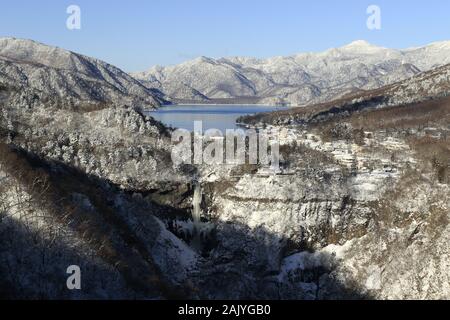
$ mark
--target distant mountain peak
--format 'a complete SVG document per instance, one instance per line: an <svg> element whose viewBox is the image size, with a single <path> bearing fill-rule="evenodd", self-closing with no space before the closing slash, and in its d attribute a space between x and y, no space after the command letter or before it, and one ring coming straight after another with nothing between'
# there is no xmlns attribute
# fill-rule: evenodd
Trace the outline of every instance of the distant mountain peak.
<svg viewBox="0 0 450 320"><path fill-rule="evenodd" d="M368 47L366 46L372 47L373 45L365 40L357 40L352 42L345 46L350 47Z"/></svg>
<svg viewBox="0 0 450 320"><path fill-rule="evenodd" d="M210 63L214 64L216 63L215 59L209 57L203 56L201 56L195 59L194 60L194 61L204 63Z"/></svg>
<svg viewBox="0 0 450 320"><path fill-rule="evenodd" d="M386 48L374 45L364 40L356 40L338 49L359 52L369 52L382 50L386 50Z"/></svg>

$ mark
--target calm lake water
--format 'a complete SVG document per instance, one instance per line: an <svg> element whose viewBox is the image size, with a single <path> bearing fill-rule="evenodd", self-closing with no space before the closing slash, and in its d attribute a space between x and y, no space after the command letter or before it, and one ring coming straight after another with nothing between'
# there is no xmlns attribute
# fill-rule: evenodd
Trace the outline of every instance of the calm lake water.
<svg viewBox="0 0 450 320"><path fill-rule="evenodd" d="M176 105L172 106L164 106L157 110L148 112L149 115L168 126L185 129L193 132L194 126L194 121L202 121L203 129L204 131L210 129L220 129L224 134L226 129L237 129L236 121L240 116L264 112L268 112L283 109L283 107L260 106L254 105Z"/></svg>

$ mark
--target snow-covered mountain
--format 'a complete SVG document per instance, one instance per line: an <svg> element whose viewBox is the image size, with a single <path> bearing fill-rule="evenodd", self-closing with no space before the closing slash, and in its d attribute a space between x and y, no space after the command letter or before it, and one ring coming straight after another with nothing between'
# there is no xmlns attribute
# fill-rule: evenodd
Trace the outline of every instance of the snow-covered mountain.
<svg viewBox="0 0 450 320"><path fill-rule="evenodd" d="M102 61L65 50L45 45L34 41L11 38L0 38L0 85L14 87L17 92L33 91L33 96L40 98L46 97L46 105L49 101L69 107L81 107L111 104L119 104L149 108L157 107L161 102L156 91L145 87L131 76L119 69Z"/></svg>
<svg viewBox="0 0 450 320"><path fill-rule="evenodd" d="M8 299L206 299L449 299L450 295L450 148L450 63L387 86L346 96L338 100L303 108L286 108L276 113L254 115L246 122L278 136L280 173L269 175L264 165L218 164L180 165L171 161L173 145L169 130L134 108L122 105L128 101L140 104L153 97L147 89L117 69L96 60L26 41L16 40L0 47L0 297ZM258 60L236 58L226 63L204 58L210 74L240 83L237 89L223 83L220 90L251 90L257 85L264 86L264 78L249 80L251 72L271 75L274 82L279 71L298 64L286 58L275 59L273 70L268 64L258 67ZM353 71L358 60L376 65L375 52L387 51L359 42L345 48L332 50L328 55L347 56L360 52L348 69ZM66 290L65 269L74 263L82 269L83 290ZM430 52L438 52L436 48L409 50L429 68L434 67ZM294 83L316 81L311 70L284 80ZM192 64L193 75L183 74L206 85L201 69ZM198 97L205 95L177 81L179 89ZM349 74L343 72L334 74L324 68L333 77L320 80L330 82ZM241 65L250 66L243 77ZM447 59L442 47L441 64ZM346 62L341 58L341 67L346 70ZM317 58L317 71L323 62Z"/></svg>
<svg viewBox="0 0 450 320"><path fill-rule="evenodd" d="M380 87L411 77L416 74L450 62L450 42L437 42L423 47L398 50L379 47L364 41L355 41L348 45L318 53L305 53L292 56L261 59L238 57L215 59L203 57L177 65L165 67L157 66L145 72L132 74L149 88L155 88L165 93L168 98L174 101L201 101L219 99L229 99L230 102L245 98L261 103L285 103L293 105L304 105L326 101L360 90L368 90Z"/></svg>
<svg viewBox="0 0 450 320"><path fill-rule="evenodd" d="M367 110L380 109L396 106L404 106L423 103L429 101L438 101L446 98L450 96L450 63L427 71L422 72L410 78L376 89L347 95L341 98L310 106L306 108L301 107L285 109L275 112L245 116L238 119L241 123L253 126L263 126L268 124L283 125L301 124L324 121L339 116L343 116Z"/></svg>

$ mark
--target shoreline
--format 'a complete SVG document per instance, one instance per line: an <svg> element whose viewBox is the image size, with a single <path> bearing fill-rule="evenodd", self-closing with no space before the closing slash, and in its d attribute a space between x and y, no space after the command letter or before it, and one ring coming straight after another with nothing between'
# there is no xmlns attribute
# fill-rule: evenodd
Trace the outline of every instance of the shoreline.
<svg viewBox="0 0 450 320"><path fill-rule="evenodd" d="M293 108L295 107L289 106L276 106L269 104L250 104L236 103L232 104L214 103L204 103L206 104L200 103L176 103L172 104L169 104L161 105L161 107L178 106L247 106L264 107L283 108L287 109L289 108Z"/></svg>

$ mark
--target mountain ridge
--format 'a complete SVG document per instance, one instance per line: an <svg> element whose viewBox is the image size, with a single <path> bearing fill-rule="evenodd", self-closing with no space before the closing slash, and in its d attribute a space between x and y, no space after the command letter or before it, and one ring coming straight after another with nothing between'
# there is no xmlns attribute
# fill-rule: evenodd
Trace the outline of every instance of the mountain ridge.
<svg viewBox="0 0 450 320"><path fill-rule="evenodd" d="M144 72L131 73L131 75L142 82L146 87L161 90L172 102L181 102L191 100L202 102L220 99L228 99L232 102L240 98L254 98L257 103L282 104L300 106L323 102L358 90L369 90L409 78L417 74L450 62L450 41L435 42L423 47L396 50L373 45L363 40L357 40L347 45L315 53L301 53L285 57L281 56L263 59L244 57L213 58L201 57L176 65L164 67L155 66Z"/></svg>
<svg viewBox="0 0 450 320"><path fill-rule="evenodd" d="M114 66L103 61L60 48L46 45L32 40L12 38L0 38L0 83L10 86L14 86L18 91L29 90L34 90L38 96L52 93L48 98L56 103L63 103L70 107L84 105L107 104L128 105L133 107L150 108L158 107L163 102L154 89L147 88L125 72Z"/></svg>

